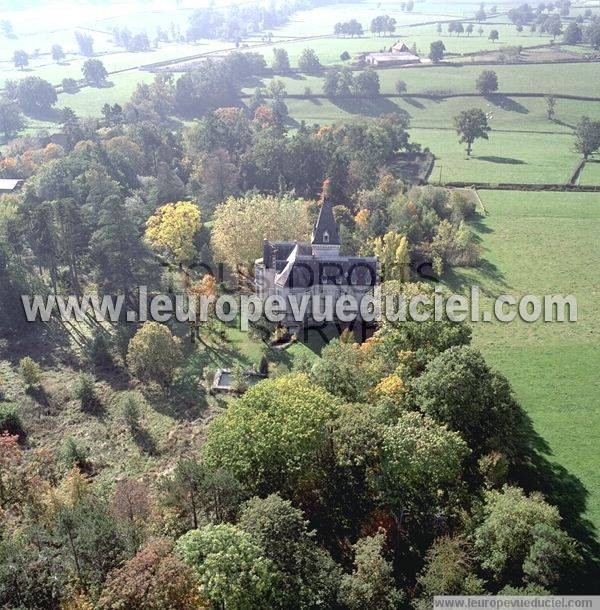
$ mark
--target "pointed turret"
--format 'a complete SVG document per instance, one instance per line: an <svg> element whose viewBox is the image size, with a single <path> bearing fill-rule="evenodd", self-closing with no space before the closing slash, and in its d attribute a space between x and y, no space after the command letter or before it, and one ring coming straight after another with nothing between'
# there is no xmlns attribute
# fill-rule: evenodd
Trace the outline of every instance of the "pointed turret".
<svg viewBox="0 0 600 610"><path fill-rule="evenodd" d="M338 228L333 213L333 205L329 193L329 182L327 179L323 185L319 215L316 223L313 229L311 241L314 250L316 246L321 246L336 247L336 254L339 249L340 241Z"/></svg>

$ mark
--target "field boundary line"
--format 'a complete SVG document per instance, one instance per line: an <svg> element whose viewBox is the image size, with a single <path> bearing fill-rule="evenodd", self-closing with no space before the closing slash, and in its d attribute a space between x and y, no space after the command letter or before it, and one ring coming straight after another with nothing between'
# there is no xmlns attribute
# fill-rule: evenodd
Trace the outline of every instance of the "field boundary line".
<svg viewBox="0 0 600 610"><path fill-rule="evenodd" d="M478 192L476 187L473 187L472 190L483 211L485 216L489 215L488 214L487 210L484 205L482 200Z"/></svg>
<svg viewBox="0 0 600 610"><path fill-rule="evenodd" d="M582 185L551 183L479 183L455 181L449 181L441 184L440 186L459 188L485 190L541 191L556 192L600 192L600 185Z"/></svg>

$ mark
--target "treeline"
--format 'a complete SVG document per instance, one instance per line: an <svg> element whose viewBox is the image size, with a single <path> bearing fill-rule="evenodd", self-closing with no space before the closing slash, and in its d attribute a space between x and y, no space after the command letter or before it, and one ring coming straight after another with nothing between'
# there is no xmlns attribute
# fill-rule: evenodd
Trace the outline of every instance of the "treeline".
<svg viewBox="0 0 600 610"><path fill-rule="evenodd" d="M128 51L133 52L149 51L151 47L150 40L147 33L145 31L134 34L127 28L113 28L113 40L116 45L124 48ZM157 28L157 39L161 39L165 42L166 35L166 31L161 28Z"/></svg>

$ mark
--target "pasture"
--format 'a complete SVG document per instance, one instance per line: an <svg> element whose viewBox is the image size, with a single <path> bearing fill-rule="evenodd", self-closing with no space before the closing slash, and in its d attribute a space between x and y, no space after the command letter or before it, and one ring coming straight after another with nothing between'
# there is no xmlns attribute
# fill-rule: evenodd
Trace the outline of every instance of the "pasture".
<svg viewBox="0 0 600 610"><path fill-rule="evenodd" d="M585 102L569 100L557 100L555 121L547 120L544 98L497 98L492 101L481 97L459 97L436 101L416 98L384 98L374 101L360 100L290 99L286 101L291 116L297 121L304 120L307 124L331 122L395 111L406 115L411 125L410 133L413 141L431 149L436 156L436 165L431 177L431 181L449 181L541 183L566 183L579 158L573 149L572 127L583 114L600 119L600 102ZM464 145L459 143L453 125L453 119L461 110L472 107L482 108L488 115L492 130L489 134L489 140L476 140L471 158L466 157ZM597 184L600 177L591 162L584 171L581 183Z"/></svg>
<svg viewBox="0 0 600 610"><path fill-rule="evenodd" d="M452 274L448 283L453 290L467 290L470 284L479 285L486 296L482 300L482 311L490 302L490 297L508 293L517 297L527 294L541 295L574 294L578 303L578 321L573 323L515 322L509 324L497 322L474 324L474 341L493 365L503 372L513 384L517 397L532 419L536 430L549 444L552 458L577 477L588 491L587 514L596 526L600 526L600 476L595 459L600 438L600 407L598 369L600 358L600 295L598 291L597 270L600 266L600 249L592 247L600 231L600 195L588 193L551 193L479 191L488 214L476 227L482 246L484 263L480 269L459 270Z"/></svg>
<svg viewBox="0 0 600 610"><path fill-rule="evenodd" d="M404 40L411 48L414 43L420 55L427 57L432 41L443 40L447 53L460 54L481 51L497 50L506 46L532 46L550 43L551 37L517 33L513 25L504 25L474 24L475 33L470 36L464 35L448 35L447 30L447 23L443 23L443 33L438 33L435 24L399 27L392 36L373 36L367 30L361 38L332 37L333 28L328 31L323 30L319 35L328 37L303 40L281 41L260 50L269 63L272 58L272 47L284 47L288 52L292 66L296 65L300 55L305 48L313 48L324 66L340 63L340 54L345 50L352 56L360 52L386 51L398 40ZM497 29L501 39L495 43L488 39L490 29ZM481 36L476 32L480 26L484 31ZM368 22L362 25L368 27ZM280 30L274 30L280 35Z"/></svg>
<svg viewBox="0 0 600 610"><path fill-rule="evenodd" d="M600 97L600 81L597 77L599 70L598 63L566 63L562 64L537 64L483 66L479 65L450 65L418 67L390 68L378 70L382 95L395 93L395 84L398 79L406 82L408 94L444 93L449 94L476 93L476 79L483 70L493 70L498 75L499 92L576 95L590 97ZM294 75L288 76L278 76L284 83L289 94L303 94L306 86L310 87L313 93L323 93L323 76Z"/></svg>

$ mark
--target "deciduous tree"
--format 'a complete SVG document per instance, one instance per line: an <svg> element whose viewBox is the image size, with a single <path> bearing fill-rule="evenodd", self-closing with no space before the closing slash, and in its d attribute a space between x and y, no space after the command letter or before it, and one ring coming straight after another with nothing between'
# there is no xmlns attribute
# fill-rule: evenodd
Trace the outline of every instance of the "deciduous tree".
<svg viewBox="0 0 600 610"><path fill-rule="evenodd" d="M466 143L467 147L466 151L468 156L471 156L472 146L476 139L489 139L488 133L491 129L489 125L487 117L483 110L477 108L461 111L454 119L455 127L461 143Z"/></svg>
<svg viewBox="0 0 600 610"><path fill-rule="evenodd" d="M252 491L268 493L278 490L293 489L300 479L309 478L311 473L317 466L319 452L323 449L327 436L326 423L336 411L337 400L325 391L311 383L305 375L291 375L261 382L247 392L212 423L204 449L204 455L207 465L212 468L222 467L231 472Z"/></svg>
<svg viewBox="0 0 600 610"><path fill-rule="evenodd" d="M212 233L212 244L216 260L225 263L233 270L252 269L255 260L261 256L264 239L285 241L304 240L310 235L311 223L305 202L288 196L278 197L251 194L241 198L230 198L216 209Z"/></svg>
<svg viewBox="0 0 600 610"><path fill-rule="evenodd" d="M488 70L484 70L478 77L476 81L476 87L479 92L483 95L487 95L494 92L498 91L498 79L497 75L494 71Z"/></svg>
<svg viewBox="0 0 600 610"><path fill-rule="evenodd" d="M264 551L250 534L230 524L208 525L200 529L192 530L179 539L176 546L177 551L199 580L202 592L215 607L243 610L266 610L273 607L279 595L277 570L271 561L264 556Z"/></svg>
<svg viewBox="0 0 600 610"><path fill-rule="evenodd" d="M15 101L2 97L0 100L0 131L3 132L6 139L10 139L15 134L25 127L25 123L18 105Z"/></svg>
<svg viewBox="0 0 600 610"><path fill-rule="evenodd" d="M435 63L440 62L444 57L444 53L446 49L443 41L436 41L431 43L430 48L429 58Z"/></svg>
<svg viewBox="0 0 600 610"><path fill-rule="evenodd" d="M381 532L373 536L362 538L353 546L354 552L354 569L352 574L344 576L341 583L340 600L350 610L397 610L400 606L404 596L395 587L392 563L384 557L385 534Z"/></svg>
<svg viewBox="0 0 600 610"><path fill-rule="evenodd" d="M192 261L197 252L195 242L196 236L201 227L201 216L199 207L190 201L180 201L162 206L149 218L146 224L145 238L151 247L157 251L166 253L170 259L181 266Z"/></svg>

